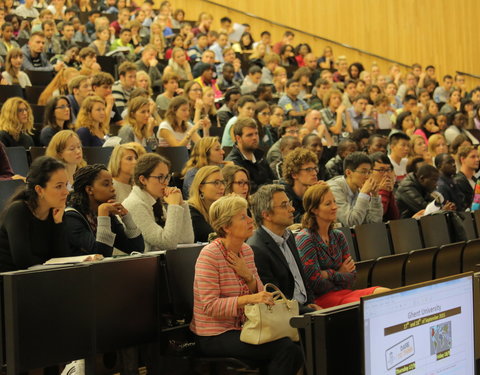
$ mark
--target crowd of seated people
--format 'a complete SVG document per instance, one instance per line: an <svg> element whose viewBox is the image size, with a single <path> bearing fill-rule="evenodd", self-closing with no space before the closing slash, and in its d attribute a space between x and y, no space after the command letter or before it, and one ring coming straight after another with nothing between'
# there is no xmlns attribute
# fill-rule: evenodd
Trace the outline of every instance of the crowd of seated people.
<svg viewBox="0 0 480 375"><path fill-rule="evenodd" d="M427 205L440 195L440 209L462 212L471 208L480 167L480 87L467 89L463 75L447 75L437 80L434 66L413 65L404 75L395 63L387 72L337 55L329 45L317 52L288 30L278 42L267 32L246 24L239 40L235 39L232 19L224 17L215 31L212 15L202 11L194 27L185 20L185 11L164 0L157 11L150 0L127 6L125 0L87 1L51 0L51 4L26 0L24 4L12 8L0 0L0 31L1 91L18 85L25 97L9 97L0 107L0 180L23 179L26 186L8 201L0 218L0 270L21 270L59 256L126 253L174 249L180 244L211 242L201 252L195 271L195 304L191 327L204 354L264 362L270 374L295 374L302 363L299 347L287 339L253 349L239 340L243 307L249 303L272 303L272 295L264 290L263 284L273 281L288 297L299 301L301 313L357 300L363 295L385 291L381 286L355 291L355 266L343 234L333 228L422 216ZM32 161L28 175L20 176L13 171L4 148L45 146L45 156ZM86 165L83 147L113 147L109 163ZM176 161L161 156L164 147L185 149L189 159L178 172L171 170ZM37 71L52 77L33 101L29 93ZM39 105L43 111L43 122L34 114ZM102 65L108 60L114 67L114 73Z"/></svg>

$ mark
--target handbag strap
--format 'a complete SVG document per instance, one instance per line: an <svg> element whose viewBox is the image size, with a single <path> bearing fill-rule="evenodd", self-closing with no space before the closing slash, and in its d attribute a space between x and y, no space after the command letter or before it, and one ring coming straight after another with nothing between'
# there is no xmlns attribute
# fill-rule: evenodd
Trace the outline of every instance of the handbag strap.
<svg viewBox="0 0 480 375"><path fill-rule="evenodd" d="M288 302L288 300L281 290L274 284L272 283L266 283L264 287L266 291L269 288L274 289L273 296L274 294L274 300L282 299L286 301L284 302Z"/></svg>

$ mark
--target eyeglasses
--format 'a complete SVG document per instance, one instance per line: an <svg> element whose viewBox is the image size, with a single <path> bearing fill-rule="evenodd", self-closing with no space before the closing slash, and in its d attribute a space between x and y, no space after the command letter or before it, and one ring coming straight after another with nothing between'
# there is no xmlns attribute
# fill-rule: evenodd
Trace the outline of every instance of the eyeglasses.
<svg viewBox="0 0 480 375"><path fill-rule="evenodd" d="M285 118L285 115L283 114L274 114L276 113L272 114L272 116L277 116L278 117Z"/></svg>
<svg viewBox="0 0 480 375"><path fill-rule="evenodd" d="M212 184L217 188L221 187L226 185L226 181L224 180L217 180L213 181L209 181L200 183L203 185L208 184Z"/></svg>
<svg viewBox="0 0 480 375"><path fill-rule="evenodd" d="M272 114L269 112L260 112L259 115L265 116L269 116Z"/></svg>
<svg viewBox="0 0 480 375"><path fill-rule="evenodd" d="M372 172L372 170L357 170L353 171L363 175L370 175Z"/></svg>
<svg viewBox="0 0 480 375"><path fill-rule="evenodd" d="M295 129L293 130L287 130L286 133L289 134L299 134L299 130Z"/></svg>
<svg viewBox="0 0 480 375"><path fill-rule="evenodd" d="M319 168L317 167L309 167L307 168L300 168L299 171L307 171L305 172L310 173L314 172L317 173L319 172Z"/></svg>
<svg viewBox="0 0 480 375"><path fill-rule="evenodd" d="M374 169L372 170L380 173L388 173L392 172L392 169L388 168L390 169Z"/></svg>
<svg viewBox="0 0 480 375"><path fill-rule="evenodd" d="M236 184L240 186L241 187L250 186L250 182L248 181L233 181L233 184Z"/></svg>
<svg viewBox="0 0 480 375"><path fill-rule="evenodd" d="M289 201L282 202L281 204L277 206L273 206L273 208L280 208L285 209L293 207L293 205L292 201L289 200Z"/></svg>
<svg viewBox="0 0 480 375"><path fill-rule="evenodd" d="M19 113L28 112L28 108L18 108L17 113Z"/></svg>
<svg viewBox="0 0 480 375"><path fill-rule="evenodd" d="M63 105L55 107L55 109L62 109L62 110L66 109L70 109L70 106L68 105Z"/></svg>
<svg viewBox="0 0 480 375"><path fill-rule="evenodd" d="M149 178L155 178L157 179L159 183L168 184L168 183L170 180L171 176L169 175L157 175L159 176L150 175Z"/></svg>

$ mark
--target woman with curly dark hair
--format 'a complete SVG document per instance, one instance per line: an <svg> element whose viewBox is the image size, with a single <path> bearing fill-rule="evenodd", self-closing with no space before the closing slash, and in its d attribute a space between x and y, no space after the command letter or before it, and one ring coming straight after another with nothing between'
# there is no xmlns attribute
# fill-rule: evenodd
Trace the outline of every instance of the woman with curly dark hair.
<svg viewBox="0 0 480 375"><path fill-rule="evenodd" d="M111 257L114 247L129 254L134 251L143 252L144 248L144 242L140 231L137 227L128 211L122 204L117 202L111 174L103 164L94 164L79 169L74 176L73 192L70 194L65 215L65 220L71 252L76 255L93 254L100 254Z"/></svg>

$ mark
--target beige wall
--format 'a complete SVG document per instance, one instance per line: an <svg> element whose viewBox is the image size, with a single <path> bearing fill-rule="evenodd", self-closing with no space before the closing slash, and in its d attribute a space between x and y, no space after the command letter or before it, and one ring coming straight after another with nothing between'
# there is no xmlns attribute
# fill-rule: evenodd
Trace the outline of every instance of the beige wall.
<svg viewBox="0 0 480 375"><path fill-rule="evenodd" d="M456 70L480 75L479 57L480 53L480 33L476 27L480 19L480 1L472 0L313 0L215 0L216 3L221 4L336 41L406 64L418 62L425 66L431 63L437 67L437 79L445 74L455 74ZM268 30L272 32L274 41L279 40L286 29L200 0L172 0L174 7L186 10L187 19L197 19L199 12L204 11L210 12L215 18L214 26L218 27L219 17L228 16L237 22L251 24L254 38L258 39L261 31ZM386 73L390 63L337 45L296 32L296 42L305 41L312 46L316 54L320 54L326 45L332 45L336 56L346 55L349 62L360 61L368 68L375 61L381 66L382 73ZM467 79L467 84L472 87L480 84L479 79Z"/></svg>

